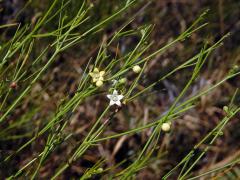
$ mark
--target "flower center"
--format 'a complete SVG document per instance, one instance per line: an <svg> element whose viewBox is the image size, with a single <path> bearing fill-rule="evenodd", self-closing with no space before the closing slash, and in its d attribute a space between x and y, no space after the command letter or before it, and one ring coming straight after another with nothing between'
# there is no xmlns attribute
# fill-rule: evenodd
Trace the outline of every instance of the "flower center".
<svg viewBox="0 0 240 180"><path fill-rule="evenodd" d="M98 79L100 76L100 74L99 73L95 73L94 72L93 77Z"/></svg>
<svg viewBox="0 0 240 180"><path fill-rule="evenodd" d="M112 97L113 102L114 101L118 101L118 96L114 95Z"/></svg>

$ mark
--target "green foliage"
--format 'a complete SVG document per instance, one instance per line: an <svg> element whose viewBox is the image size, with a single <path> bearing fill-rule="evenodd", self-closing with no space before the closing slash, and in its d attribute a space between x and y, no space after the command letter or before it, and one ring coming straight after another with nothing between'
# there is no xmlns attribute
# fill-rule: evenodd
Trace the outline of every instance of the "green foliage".
<svg viewBox="0 0 240 180"><path fill-rule="evenodd" d="M79 82L73 95L64 94L57 104L57 108L50 113L38 115L44 108L42 104L44 95L43 90L36 91L36 84L40 82L61 55L82 45L87 41L97 41L105 30L139 3L134 0L112 2L108 4L103 1L93 4L88 1L71 0L67 1L55 0L49 4L49 8L34 21L29 24L11 24L1 25L0 29L15 27L15 32L9 40L1 44L0 57L0 73L1 77L0 94L1 101L0 108L1 113L0 120L1 128L0 137L2 141L23 139L17 146L17 150L2 158L2 164L8 164L16 156L24 152L24 150L37 143L40 138L44 139L44 147L37 149L37 153L26 161L22 167L17 167L16 171L10 172L8 179L21 178L34 179L40 176L41 169L52 155L68 142L74 134L65 130L71 124L71 119L79 106L83 106L89 100L94 102L97 96L104 96L117 89L124 97L122 103L125 109L131 103L147 93L153 92L153 87L180 71L186 70L191 72L191 76L166 113L158 114L158 118L146 124L141 124L125 132L117 133L113 135L103 135L106 130L122 108L108 105L104 104L104 108L95 121L90 127L85 137L74 144L64 161L48 178L56 179L77 161L83 157L86 151L102 142L142 132L147 129L152 129L148 139L134 156L131 164L117 172L117 167L107 167L103 156L94 166L85 171L81 179L87 179L97 175L105 174L110 178L131 179L135 177L137 173L160 157L155 157L160 137L163 133L161 127L164 122L173 122L180 116L196 106L199 99L220 86L230 79L239 75L240 71L232 71L220 81L205 89L201 89L193 95L188 98L187 93L196 80L201 76L201 71L214 50L220 47L229 34L224 35L220 40L212 44L203 42L201 50L190 58L150 84L139 88L143 79L146 79L145 72L149 65L155 57L163 53L176 44L185 40L195 33L208 25L204 21L207 11L201 14L187 29L165 45L152 52L152 48L156 43L149 38L154 27L153 25L143 25L130 30L127 26L135 20L135 16L129 17L129 20L122 23L120 28L116 29L112 35L102 40L98 45L96 56L91 56L88 63L84 64ZM178 179L190 178L193 168L209 149L220 135L227 123L240 111L239 107L235 107L232 100L228 107L228 111L222 121L197 144L182 161L167 174L162 179L168 179L177 169L181 169ZM119 49L119 43L126 37L134 37L138 39L135 46L114 57L109 52L112 47ZM105 72L102 88L95 86L89 74L95 67ZM132 68L137 65L141 66L141 71L136 73L130 84L127 77L133 73ZM97 17L93 13L100 9L104 15ZM203 144L207 146L199 153L194 153ZM38 3L30 1L25 5L34 7ZM216 171L211 171L204 174L206 175ZM117 82L112 86L112 80ZM38 103L32 99L39 99ZM31 107L26 109L26 104ZM235 168L237 175L239 170Z"/></svg>

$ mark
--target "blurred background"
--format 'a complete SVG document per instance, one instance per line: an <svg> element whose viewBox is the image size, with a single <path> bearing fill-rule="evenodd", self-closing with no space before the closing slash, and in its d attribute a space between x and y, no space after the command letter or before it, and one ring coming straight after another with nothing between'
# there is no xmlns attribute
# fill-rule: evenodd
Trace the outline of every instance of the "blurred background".
<svg viewBox="0 0 240 180"><path fill-rule="evenodd" d="M240 0L151 0L139 0L133 7L114 21L92 38L87 38L77 45L61 54L37 83L32 90L29 97L25 99L9 119L9 123L14 119L24 118L31 119L24 128L11 130L7 134L0 134L0 159L16 151L19 146L28 140L55 111L61 98L67 95L72 96L76 89L80 74L84 69L91 56L95 57L98 49L103 38L109 37L112 33L131 17L135 15L136 19L126 28L133 29L144 24L154 24L150 39L155 42L150 52L158 49L176 37L182 32L203 12L209 8L209 12L205 20L209 25L182 42L178 43L162 54L153 59L145 71L145 76L142 86L149 84L168 72L178 65L192 57L200 51L204 42L214 43L229 31L231 35L225 40L223 45L212 53L200 76L186 95L194 94L200 88L214 84L226 76L234 65L240 65ZM236 88L240 86L240 77L230 80L222 86L216 89L211 93L202 97L195 107L173 122L173 128L170 133L161 136L158 147L166 152L161 158L153 157L151 164L137 175L137 179L159 179L185 157L188 152L211 130L216 126L224 115L223 106L229 102ZM168 109L191 76L191 71L187 69L173 75L154 87L153 91L140 97L121 112L117 116L104 134L106 135L123 132L137 126L141 123L145 124L157 118ZM132 161L132 155L142 148L148 138L149 130L145 130L141 133L101 142L97 147L89 149L82 158L77 161L62 175L63 180L69 177L80 177L85 170L93 165L103 156L107 158L106 165L112 166L126 159L125 163L120 165L119 169L127 167ZM97 96L87 100L71 118L71 122L66 129L66 134L74 133L68 143L63 143L59 149L52 154L41 170L41 178L46 178L52 175L52 171L63 162L75 143L82 139L89 130L89 126L94 122L106 103L102 98ZM197 173L201 173L229 162L240 155L240 124L238 115L227 125L222 136L216 142L213 147L199 162L193 171ZM24 25L35 21L52 3L48 0L36 0L32 1L22 0L1 0L0 5L0 25L19 22ZM10 175L36 156L45 143L47 137L43 136L11 160L1 165L0 177L4 178ZM92 2L95 7L91 10L93 23L110 15L124 3L122 0L96 0ZM137 44L137 37L126 37L120 41L122 51ZM9 40L15 31L14 27L6 29L0 29L0 43ZM49 43L50 39L46 38L42 40L34 51L37 55ZM68 12L76 12L80 4L79 0L72 0ZM48 32L57 27L57 22L44 27L43 32ZM115 53L117 47L113 46L109 51ZM224 176L227 172L220 172L216 177ZM4 74L1 80L7 79L9 74ZM24 82L19 85L19 89L24 86ZM239 104L240 99L237 95L237 103Z"/></svg>

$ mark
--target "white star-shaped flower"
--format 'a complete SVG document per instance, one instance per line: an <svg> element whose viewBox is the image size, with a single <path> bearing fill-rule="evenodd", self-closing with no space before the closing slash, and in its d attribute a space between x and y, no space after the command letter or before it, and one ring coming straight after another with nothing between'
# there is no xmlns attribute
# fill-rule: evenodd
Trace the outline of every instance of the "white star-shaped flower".
<svg viewBox="0 0 240 180"><path fill-rule="evenodd" d="M120 96L116 90L115 91L114 89L113 94L108 94L107 96L109 100L110 98L110 106L114 105L115 104L119 106L121 106L121 101L119 100L123 99L124 96L120 94Z"/></svg>

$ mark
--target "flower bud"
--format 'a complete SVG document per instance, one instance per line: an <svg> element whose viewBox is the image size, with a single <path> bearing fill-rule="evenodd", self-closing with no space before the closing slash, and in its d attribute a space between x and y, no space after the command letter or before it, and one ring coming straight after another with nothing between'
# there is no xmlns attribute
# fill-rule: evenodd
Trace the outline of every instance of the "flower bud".
<svg viewBox="0 0 240 180"><path fill-rule="evenodd" d="M95 171L98 173L102 173L103 172L103 168L99 168Z"/></svg>
<svg viewBox="0 0 240 180"><path fill-rule="evenodd" d="M12 89L16 89L17 87L17 83L16 82L12 82L10 85L11 90Z"/></svg>
<svg viewBox="0 0 240 180"><path fill-rule="evenodd" d="M122 84L126 83L127 79L126 81L126 78L121 78L119 81L120 84Z"/></svg>
<svg viewBox="0 0 240 180"><path fill-rule="evenodd" d="M162 128L163 131L166 132L170 131L171 125L171 123L163 123L161 128Z"/></svg>
<svg viewBox="0 0 240 180"><path fill-rule="evenodd" d="M139 73L141 71L141 67L139 65L135 65L136 66L133 66L132 70L134 71L132 72Z"/></svg>
<svg viewBox="0 0 240 180"><path fill-rule="evenodd" d="M223 109L227 114L229 110L228 106L224 106Z"/></svg>

